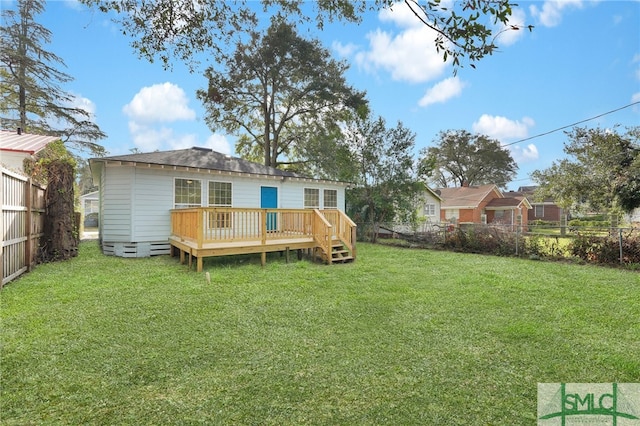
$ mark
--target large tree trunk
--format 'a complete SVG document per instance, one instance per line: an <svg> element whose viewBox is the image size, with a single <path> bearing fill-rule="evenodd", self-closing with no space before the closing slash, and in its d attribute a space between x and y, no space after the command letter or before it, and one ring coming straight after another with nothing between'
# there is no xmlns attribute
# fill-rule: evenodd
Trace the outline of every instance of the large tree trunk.
<svg viewBox="0 0 640 426"><path fill-rule="evenodd" d="M44 224L44 234L42 240L42 256L44 261L66 260L77 255L79 240L74 218L74 170L72 165L67 162L56 160L47 165L47 172L48 184L45 193L46 210Z"/></svg>

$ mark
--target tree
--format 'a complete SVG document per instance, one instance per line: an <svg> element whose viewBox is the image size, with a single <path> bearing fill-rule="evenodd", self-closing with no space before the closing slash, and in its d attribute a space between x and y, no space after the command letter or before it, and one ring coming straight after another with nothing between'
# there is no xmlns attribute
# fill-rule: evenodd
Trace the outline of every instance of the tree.
<svg viewBox="0 0 640 426"><path fill-rule="evenodd" d="M375 242L378 224L382 222L398 220L403 221L411 220L415 210L414 200L420 187L414 176L412 152L415 144L415 134L398 122L395 128L388 129L382 116L375 120L359 117L345 129L344 148L348 150L351 161L351 174L355 187L347 193L347 209L349 214L356 222L369 224L373 231L372 238Z"/></svg>
<svg viewBox="0 0 640 426"><path fill-rule="evenodd" d="M83 109L74 105L74 96L64 91L60 85L74 80L71 76L59 70L56 66L64 66L63 60L53 53L46 50L42 45L51 41L51 32L35 21L35 17L44 10L44 2L40 0L18 0L16 10L8 9L2 11L3 24L0 30L0 71L2 79L0 83L0 91L2 95L0 102L0 125L4 128L19 128L31 133L59 136L68 146L81 149L87 149L94 155L105 155L105 149L95 142L106 136L91 119L91 114Z"/></svg>
<svg viewBox="0 0 640 426"><path fill-rule="evenodd" d="M366 108L364 93L355 90L346 84L344 74L348 65L331 59L329 51L323 48L318 41L301 38L291 26L276 17L265 34L253 33L250 43L238 45L233 56L229 56L220 70L211 67L205 70L209 83L208 90L198 90L197 95L207 110L206 121L212 130L223 129L229 133L240 136L235 150L245 158L254 159L260 158L266 166L290 168L306 164L309 159L307 153L310 135L329 135L341 121L348 117L350 111Z"/></svg>
<svg viewBox="0 0 640 426"><path fill-rule="evenodd" d="M623 135L614 129L590 129L577 127L566 133L569 139L563 150L570 157L554 162L548 169L532 172L532 179L541 186L537 194L542 197L551 197L560 205L566 208L582 205L594 210L620 210L628 213L640 206L640 127L630 127Z"/></svg>
<svg viewBox="0 0 640 426"><path fill-rule="evenodd" d="M92 174L89 163L88 159L79 159L76 169L76 179L79 195L83 195L93 191L97 191L99 188L94 185Z"/></svg>
<svg viewBox="0 0 640 426"><path fill-rule="evenodd" d="M53 261L66 260L77 256L79 240L74 211L74 165L68 161L56 159L45 164L48 179L48 183L45 193L46 210L41 245L41 256L44 261Z"/></svg>
<svg viewBox="0 0 640 426"><path fill-rule="evenodd" d="M233 37L256 26L258 12L253 1L181 0L157 0L142 2L138 0L80 0L85 4L95 7L104 13L114 11L119 14L116 19L122 27L122 32L133 37L132 46L140 55L152 62L158 56L166 69L170 68L174 58L195 66L197 53L208 52L216 56L224 54L224 46L228 45ZM417 19L437 33L434 44L445 60L451 58L454 66L462 66L465 58L472 64L497 50L496 39L502 31L522 30L521 26L509 22L514 4L508 0L465 0L457 2L434 0L423 2L416 0L406 0L399 2L395 0L340 0L309 2L302 0L262 0L263 11L275 11L292 18L292 23L307 23L315 20L317 27L321 29L327 21L331 22L337 19L359 23L366 11L405 7L409 7ZM504 27L496 34L493 29L498 23Z"/></svg>
<svg viewBox="0 0 640 426"><path fill-rule="evenodd" d="M501 147L500 142L484 135L472 134L464 130L440 132L438 137L437 146L425 148L421 151L420 163L425 164L432 163L434 170L432 180L435 184L444 187L470 185L495 184L501 187L505 187L507 183L513 179L518 168L508 149Z"/></svg>

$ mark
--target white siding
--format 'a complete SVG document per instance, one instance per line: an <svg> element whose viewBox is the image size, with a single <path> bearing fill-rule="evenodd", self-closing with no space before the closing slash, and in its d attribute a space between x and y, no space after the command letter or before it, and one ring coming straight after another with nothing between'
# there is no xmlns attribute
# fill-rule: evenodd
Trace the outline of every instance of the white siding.
<svg viewBox="0 0 640 426"><path fill-rule="evenodd" d="M423 204L419 210L419 215L423 215L427 217L432 223L436 223L440 222L440 216L441 204L440 200L433 196L430 192L426 191L423 196ZM433 215L425 215L425 211L424 206L428 204L435 204L435 211Z"/></svg>
<svg viewBox="0 0 640 426"><path fill-rule="evenodd" d="M324 189L333 189L337 190L337 208L344 211L345 209L345 186L338 184L332 184L328 182L301 181L287 182L287 184L281 196L282 202L282 208L293 208L300 209L304 208L304 188L319 189L320 203L320 208L324 209Z"/></svg>
<svg viewBox="0 0 640 426"><path fill-rule="evenodd" d="M23 173L24 167L23 168L24 159L31 158L30 154L22 152L2 151L1 162L8 168L14 171Z"/></svg>
<svg viewBox="0 0 640 426"><path fill-rule="evenodd" d="M143 166L116 165L108 164L103 170L101 181L101 232L101 238L106 242L146 243L168 241L170 230L170 210L174 208L174 178L196 179L202 181L202 206L208 206L208 185L209 181L232 182L232 207L241 208L260 208L261 186L278 187L278 208L303 208L304 188L319 188L321 198L321 207L324 207L323 189L337 189L339 209L344 210L345 202L345 189L342 184L322 183L311 181L282 180L281 178L266 178L231 176L217 173L176 171L169 167L163 169Z"/></svg>
<svg viewBox="0 0 640 426"><path fill-rule="evenodd" d="M103 172L102 208L101 215L101 237L103 241L118 242L130 242L132 235L131 221L132 215L132 187L135 183L134 167L115 167L108 164Z"/></svg>
<svg viewBox="0 0 640 426"><path fill-rule="evenodd" d="M133 221L133 229L132 242L150 242L167 240L170 233L170 211L174 205L174 181L173 176L163 170L140 167L136 168L135 179L134 199L132 215Z"/></svg>

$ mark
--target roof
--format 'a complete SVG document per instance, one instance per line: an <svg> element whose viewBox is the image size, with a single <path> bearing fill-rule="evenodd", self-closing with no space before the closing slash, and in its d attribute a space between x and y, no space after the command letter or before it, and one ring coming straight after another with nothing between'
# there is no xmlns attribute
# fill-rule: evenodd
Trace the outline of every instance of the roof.
<svg viewBox="0 0 640 426"><path fill-rule="evenodd" d="M510 196L522 196L527 197L532 205L543 205L541 204L551 205L555 204L554 199L550 197L546 197L542 200L536 198L536 191L540 186L523 186L518 189L518 191L510 191L505 195Z"/></svg>
<svg viewBox="0 0 640 426"><path fill-rule="evenodd" d="M91 158L90 163L102 162L106 163L113 162L155 165L159 166L182 167L187 169L204 171L208 170L244 174L258 175L272 177L284 177L304 179L312 179L293 172L282 170L214 151L207 148L193 147L188 149L124 155L118 156Z"/></svg>
<svg viewBox="0 0 640 426"><path fill-rule="evenodd" d="M432 195L435 198L440 201L442 201L442 199L441 195L432 189L427 185L425 184L426 191Z"/></svg>
<svg viewBox="0 0 640 426"><path fill-rule="evenodd" d="M495 184L487 184L485 185L464 187L444 188L440 188L435 192L440 191L440 196L442 200L441 208L445 209L458 208L464 209L475 208L494 190L496 194L496 198L502 198L503 195Z"/></svg>
<svg viewBox="0 0 640 426"><path fill-rule="evenodd" d="M520 207L523 205L528 208L532 208L526 197L517 196L515 197L495 198L489 201L486 207L488 209L502 210L515 209Z"/></svg>
<svg viewBox="0 0 640 426"><path fill-rule="evenodd" d="M99 191L94 191L81 195L80 196L81 199L99 199Z"/></svg>
<svg viewBox="0 0 640 426"><path fill-rule="evenodd" d="M52 136L29 134L6 130L0 130L0 150L5 151L21 152L29 154L34 154L40 151L48 144L61 138L57 136Z"/></svg>

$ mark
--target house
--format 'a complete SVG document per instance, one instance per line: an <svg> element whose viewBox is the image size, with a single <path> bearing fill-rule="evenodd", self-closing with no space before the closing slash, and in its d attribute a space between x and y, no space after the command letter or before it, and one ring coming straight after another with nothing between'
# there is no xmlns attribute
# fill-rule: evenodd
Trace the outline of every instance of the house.
<svg viewBox="0 0 640 426"><path fill-rule="evenodd" d="M19 129L16 131L0 130L0 164L9 169L24 174L24 160L34 158L33 156L43 149L50 143L61 139L56 136L51 136L30 134L24 133Z"/></svg>
<svg viewBox="0 0 640 426"><path fill-rule="evenodd" d="M395 223L392 229L381 229L380 234L392 235L393 232L402 233L425 232L429 232L434 230L433 226L440 224L440 208L442 200L437 192L425 185L425 190L416 197L415 205L418 224Z"/></svg>
<svg viewBox="0 0 640 426"><path fill-rule="evenodd" d="M541 220L547 222L553 222L560 223L564 215L569 214L566 210L556 204L552 198L546 198L542 200L536 200L535 193L538 187L536 186L524 186L515 191L511 191L507 193L507 196L520 197L525 197L529 200L532 207L528 215L528 220L531 221Z"/></svg>
<svg viewBox="0 0 640 426"><path fill-rule="evenodd" d="M527 198L522 196L506 197L495 184L491 184L476 186L467 186L451 188L441 188L437 190L442 198L441 209L441 221L463 224L472 223L489 223L515 225L521 219L522 223L527 223L528 210L531 206Z"/></svg>
<svg viewBox="0 0 640 426"><path fill-rule="evenodd" d="M626 223L630 224L633 226L638 226L640 223L640 208L637 208L625 215L624 219Z"/></svg>
<svg viewBox="0 0 640 426"><path fill-rule="evenodd" d="M425 218L427 224L438 224L441 220L441 204L442 202L441 193L432 189L425 185L425 191L419 196L419 206L418 217L422 217Z"/></svg>
<svg viewBox="0 0 640 426"><path fill-rule="evenodd" d="M99 191L94 191L83 195L79 196L81 209L83 215L84 227L98 227L99 211Z"/></svg>
<svg viewBox="0 0 640 426"><path fill-rule="evenodd" d="M338 217L344 222L345 191L348 184L344 182L314 179L226 155L204 148L195 147L187 149L96 158L89 160L94 182L99 188L99 238L104 253L128 257L141 257L170 253L173 245L181 250L181 258L184 254L197 257L199 271L202 266L202 257L241 253L248 245L259 244L250 248L252 252L281 251L285 248L315 248L310 229L337 229L339 224L330 222ZM329 243L326 238L322 242L326 257ZM303 234L307 240L289 241ZM356 238L348 242L350 251ZM271 209L267 215L261 209ZM274 238L282 239L277 245ZM341 232L347 232L345 224Z"/></svg>

